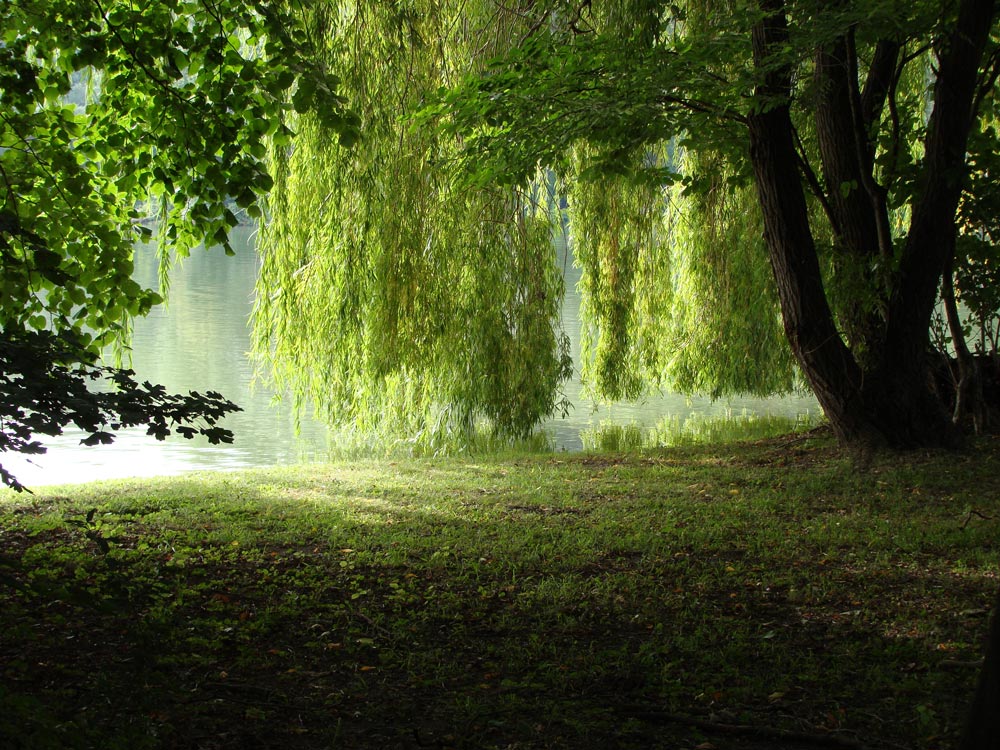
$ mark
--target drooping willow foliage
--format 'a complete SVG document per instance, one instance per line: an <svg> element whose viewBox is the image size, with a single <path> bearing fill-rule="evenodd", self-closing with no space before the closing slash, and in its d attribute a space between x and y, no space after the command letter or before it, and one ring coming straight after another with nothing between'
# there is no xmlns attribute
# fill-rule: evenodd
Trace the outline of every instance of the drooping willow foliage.
<svg viewBox="0 0 1000 750"><path fill-rule="evenodd" d="M559 384L569 373L568 342L558 326L563 282L555 267L548 208L525 189L484 187L472 191L453 184L447 165L455 156L456 143L429 130L410 128L406 117L424 97L507 42L517 21L500 10L491 20L460 16L453 4L433 2L385 3L372 0L315 10L309 20L312 35L325 39L326 64L339 78L361 119L362 139L350 149L343 147L310 113L291 124L296 133L291 148L273 148L271 156L275 184L268 223L261 236L263 263L254 316L256 353L271 363L278 384L290 389L299 403L311 398L330 422L435 440L453 431L466 431L482 418L505 435L527 435L540 417L556 411Z"/></svg>
<svg viewBox="0 0 1000 750"><path fill-rule="evenodd" d="M601 11L582 15L576 4L553 2L332 0L314 5L305 21L314 45L360 119L360 141L348 145L307 110L290 121L293 141L272 146L269 157L275 182L260 240L262 264L253 321L255 354L301 407L310 401L328 422L371 432L416 436L430 446L450 433L467 431L483 420L503 436L523 436L561 407L560 384L573 372L559 315L564 288L553 232L565 222L583 278L584 378L596 395L632 399L651 386L714 394L779 392L793 386L791 361L784 343L751 193L745 184L733 188L724 167L697 163L700 157L667 138L658 146L644 145L639 161L657 167L664 180L592 169L601 149L578 138L558 164L531 164L516 178L468 179L461 136L412 116L444 88L455 84L544 29L549 36L578 33L582 24L619 26L631 35L657 34L659 3L635 0L601 3ZM675 177L693 166L714 176L714 188L693 190Z"/></svg>
<svg viewBox="0 0 1000 750"><path fill-rule="evenodd" d="M682 131L683 137L662 137L657 144L646 142L628 157L639 169L622 169L619 141L609 148L619 164L594 177L594 165L603 162L598 148L582 143L575 145L565 178L571 230L577 261L582 267L583 365L584 380L598 396L620 399L635 398L651 387L720 397L738 394L771 395L796 388L796 374L780 323L780 313L766 256L756 198L745 175L734 175L731 162L716 152L710 133ZM646 0L594 4L590 18L595 33L602 33L622 49L655 47L660 37L680 33L699 33L725 10L710 3L696 3L682 23L664 21L663 4ZM619 98L639 104L656 100L648 89L620 92ZM622 53L626 66L637 67L636 58ZM616 142L621 133L610 133Z"/></svg>
<svg viewBox="0 0 1000 750"><path fill-rule="evenodd" d="M790 391L797 386L790 353L783 337L773 280L765 260L760 222L750 186L730 180L724 164L703 153L676 150L667 144L657 158L671 161L678 172L701 176L698 190L679 182L669 186L639 184L625 178L580 179L579 172L568 188L571 235L583 273L581 288L585 322L583 375L597 394L615 398L634 398L651 386L718 397L737 394L771 395ZM589 160L579 154L578 166Z"/></svg>

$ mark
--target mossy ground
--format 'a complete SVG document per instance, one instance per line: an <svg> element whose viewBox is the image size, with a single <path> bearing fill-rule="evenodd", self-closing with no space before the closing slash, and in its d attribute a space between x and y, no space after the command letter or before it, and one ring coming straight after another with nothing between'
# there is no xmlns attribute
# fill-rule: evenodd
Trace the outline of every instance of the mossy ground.
<svg viewBox="0 0 1000 750"><path fill-rule="evenodd" d="M997 573L997 541L1000 530L1000 439L984 439L962 453L846 455L822 432L756 442L630 453L371 461L95 484L0 498L0 746L19 748L652 748L801 747L791 734L876 749L953 747L973 689ZM763 728L765 734L727 731L722 725Z"/></svg>

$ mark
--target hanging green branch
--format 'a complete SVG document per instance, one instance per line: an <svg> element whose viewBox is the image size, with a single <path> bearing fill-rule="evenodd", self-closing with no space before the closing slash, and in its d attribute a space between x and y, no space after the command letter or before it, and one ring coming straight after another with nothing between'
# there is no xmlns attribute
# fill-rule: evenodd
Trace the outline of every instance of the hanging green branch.
<svg viewBox="0 0 1000 750"><path fill-rule="evenodd" d="M563 282L556 270L548 207L534 202L525 187L480 185L473 189L454 183L447 167L459 153L455 138L408 125L405 115L450 79L452 66L471 64L523 24L523 19L498 11L490 18L492 39L484 44L475 17L459 23L458 4L358 2L340 7L338 14L320 6L303 18L313 37L327 39L321 63L340 79L343 92L356 103L363 136L349 152L337 144L329 126L314 113L299 112L286 123L294 133L290 146L272 143L271 166L276 182L268 207L270 221L261 232L262 267L254 313L255 353L270 369L279 387L290 389L300 406L311 399L330 423L417 437L430 446L451 432L467 432L481 419L502 435L523 436L557 407L559 383L569 374L568 343L557 327Z"/></svg>
<svg viewBox="0 0 1000 750"><path fill-rule="evenodd" d="M212 391L204 393L191 392L186 395L168 394L163 386L136 382L132 370L101 366L67 334L59 336L47 331L27 333L0 331L0 453L15 452L27 455L41 455L47 450L37 436L59 436L68 425L88 433L81 441L82 445L93 446L112 443L117 432L144 424L148 434L161 441L173 433L189 439L199 434L213 444L233 442L233 433L217 424L226 415L241 408ZM0 464L0 482L18 491L27 489ZM95 390L99 383L105 388Z"/></svg>
<svg viewBox="0 0 1000 750"><path fill-rule="evenodd" d="M156 386L137 386L124 370L107 370L97 363L107 345L126 346L132 320L163 300L157 291L143 288L132 279L134 243L155 236L147 220L155 218L163 258L182 256L198 245L219 245L230 254L229 231L238 222L237 209L259 217L258 200L273 184L263 161L265 137L276 143L291 137L283 117L292 106L285 92L298 87L297 107L318 113L325 125L348 142L356 133L356 123L290 11L284 3L182 0L138 4L116 0L71 3L35 0L0 3L0 334L4 354L2 450L36 451L31 433L53 435L73 423L105 443L113 431L144 422L158 438L172 431L189 436L199 431L211 440L229 439L214 421L234 406L214 396L171 396ZM105 379L117 389L113 393L91 392L87 386ZM3 481L17 485L6 472Z"/></svg>

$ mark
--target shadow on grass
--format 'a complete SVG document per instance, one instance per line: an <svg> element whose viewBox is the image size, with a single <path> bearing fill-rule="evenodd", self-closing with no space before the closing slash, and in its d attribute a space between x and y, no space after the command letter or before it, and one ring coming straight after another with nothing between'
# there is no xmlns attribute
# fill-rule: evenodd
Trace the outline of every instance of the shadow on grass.
<svg viewBox="0 0 1000 750"><path fill-rule="evenodd" d="M0 739L11 748L370 748L383 747L530 748L744 746L753 739L711 730L717 725L755 725L878 747L937 748L952 744L971 694L991 584L985 546L995 524L961 545L930 533L966 503L961 489L945 481L952 495L898 517L914 473L880 473L863 483L825 453L809 458L810 477L793 468L713 461L707 452L679 462L636 457L418 462L306 468L78 488L73 500L46 498L3 508L0 543L12 566L0 611L0 658L4 663ZM861 486L895 499L891 508L868 497L845 515L842 502ZM898 519L892 529L861 535L888 512ZM677 713L696 718L701 727L676 721ZM772 737L767 746L797 746Z"/></svg>

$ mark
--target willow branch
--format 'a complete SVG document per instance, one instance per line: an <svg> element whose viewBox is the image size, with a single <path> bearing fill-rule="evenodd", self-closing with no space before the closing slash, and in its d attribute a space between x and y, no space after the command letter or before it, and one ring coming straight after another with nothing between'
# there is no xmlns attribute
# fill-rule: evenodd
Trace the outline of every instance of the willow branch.
<svg viewBox="0 0 1000 750"><path fill-rule="evenodd" d="M822 207L835 234L840 235L840 227L835 213L817 177L808 160L807 152L797 129L793 127L793 136L795 140L795 154L799 169L806 181L811 191Z"/></svg>
<svg viewBox="0 0 1000 750"><path fill-rule="evenodd" d="M876 226L880 256L884 260L890 259L893 253L891 232L885 188L875 179L872 158L873 151L863 109L862 98L858 89L857 56L855 37L855 27L851 26L846 36L849 72L848 83L848 91L853 123L855 150L859 174L872 205L872 211Z"/></svg>
<svg viewBox="0 0 1000 750"><path fill-rule="evenodd" d="M996 49L991 53L988 63L985 67L986 71L984 78L976 93L972 108L972 113L974 117L979 111L982 103L988 95L992 92L1000 74L1000 49Z"/></svg>

